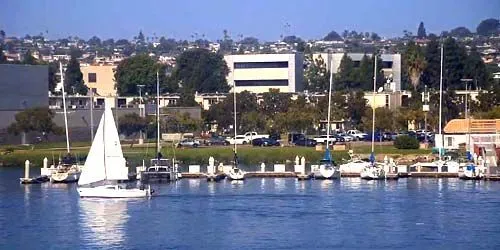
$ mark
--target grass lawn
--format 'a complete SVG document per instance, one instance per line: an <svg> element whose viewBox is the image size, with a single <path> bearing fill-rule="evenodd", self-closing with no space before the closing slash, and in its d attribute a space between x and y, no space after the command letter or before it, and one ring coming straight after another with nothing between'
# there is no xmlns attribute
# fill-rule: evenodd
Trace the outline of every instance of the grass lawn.
<svg viewBox="0 0 500 250"><path fill-rule="evenodd" d="M307 162L318 162L323 156L323 151L316 151L315 148L299 147L264 147L238 146L238 157L240 162L244 164L277 163L283 163L286 161L293 161L297 155L305 157ZM35 166L41 166L44 157L48 158L50 163L57 162L59 157L64 155L66 151L64 142L56 143L43 143L30 146L2 146L0 149L0 166L23 166L26 159L30 160ZM233 160L233 149L231 146L223 147L211 147L189 148L174 149L172 145L162 145L162 153L164 157L172 158L174 157L185 164L207 164L209 156L213 156L217 161L229 162ZM147 162L151 158L155 157L156 148L154 143L149 143L144 145L138 145L122 144L124 154L128 161L133 165L139 165L144 158ZM403 150L394 148L392 145L375 145L375 153L385 155L402 155L429 154L432 150ZM72 153L83 161L88 153L90 143L86 142L77 142L72 144ZM367 145L351 144L355 154L368 155L371 151L371 146ZM338 162L349 158L347 151L332 151L333 158Z"/></svg>

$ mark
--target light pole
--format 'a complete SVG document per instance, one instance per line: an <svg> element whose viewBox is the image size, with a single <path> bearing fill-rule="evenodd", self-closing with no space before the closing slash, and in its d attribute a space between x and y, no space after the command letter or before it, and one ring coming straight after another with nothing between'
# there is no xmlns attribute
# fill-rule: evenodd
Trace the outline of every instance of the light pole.
<svg viewBox="0 0 500 250"><path fill-rule="evenodd" d="M469 159L470 155L469 155L470 153L470 120L468 116L468 94L469 96L468 89L468 83L473 81L473 79L461 79L460 81L465 83L465 109L464 118L466 119L467 125L467 141L466 148L467 156Z"/></svg>
<svg viewBox="0 0 500 250"><path fill-rule="evenodd" d="M144 85L137 85L137 86L139 89L139 97L140 95L139 102L139 113L140 117L144 117L143 107L142 92L142 88L146 86ZM142 128L139 132L139 144L143 144L144 141L142 133Z"/></svg>
<svg viewBox="0 0 500 250"><path fill-rule="evenodd" d="M427 114L429 111L429 106L427 103L428 100L427 85L425 85L424 90L423 98L423 102L424 122L424 143L427 144Z"/></svg>

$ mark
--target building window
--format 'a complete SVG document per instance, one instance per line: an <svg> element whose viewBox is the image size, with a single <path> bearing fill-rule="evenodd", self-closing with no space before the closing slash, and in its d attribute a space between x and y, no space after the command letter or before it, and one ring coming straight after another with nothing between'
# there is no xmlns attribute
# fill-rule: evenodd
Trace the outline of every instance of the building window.
<svg viewBox="0 0 500 250"><path fill-rule="evenodd" d="M261 86L288 86L288 80L236 80L235 83L236 86Z"/></svg>
<svg viewBox="0 0 500 250"><path fill-rule="evenodd" d="M259 68L288 68L288 62L237 62L235 63L234 64L234 68L237 69Z"/></svg>
<svg viewBox="0 0 500 250"><path fill-rule="evenodd" d="M392 69L393 65L393 62L391 61L383 61L382 66L382 68L387 69Z"/></svg>
<svg viewBox="0 0 500 250"><path fill-rule="evenodd" d="M89 83L95 83L97 82L97 78L96 73L88 73L88 79Z"/></svg>

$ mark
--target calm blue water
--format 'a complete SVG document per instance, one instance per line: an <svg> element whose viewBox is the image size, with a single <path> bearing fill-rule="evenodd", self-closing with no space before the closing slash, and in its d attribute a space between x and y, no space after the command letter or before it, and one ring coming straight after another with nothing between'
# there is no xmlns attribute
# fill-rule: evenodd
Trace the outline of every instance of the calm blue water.
<svg viewBox="0 0 500 250"><path fill-rule="evenodd" d="M155 186L162 195L152 199L130 200L110 200L80 199L77 195L76 186L63 184L21 185L17 181L23 169L0 169L0 249L239 249L317 249L322 248L369 249L500 249L500 183L464 181L452 179L402 179L398 181L363 181L357 178L345 178L339 181L310 181L300 182L293 179L249 179L242 183L208 183L203 180L182 180L174 184Z"/></svg>

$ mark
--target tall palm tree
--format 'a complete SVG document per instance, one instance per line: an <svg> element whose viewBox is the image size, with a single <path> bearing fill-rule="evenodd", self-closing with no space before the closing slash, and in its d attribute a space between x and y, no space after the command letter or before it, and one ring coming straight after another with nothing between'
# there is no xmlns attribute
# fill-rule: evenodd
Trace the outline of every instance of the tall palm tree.
<svg viewBox="0 0 500 250"><path fill-rule="evenodd" d="M414 43L410 42L405 53L406 64L408 73L412 84L415 89L419 84L421 75L426 67L427 63L424 55L420 47Z"/></svg>

